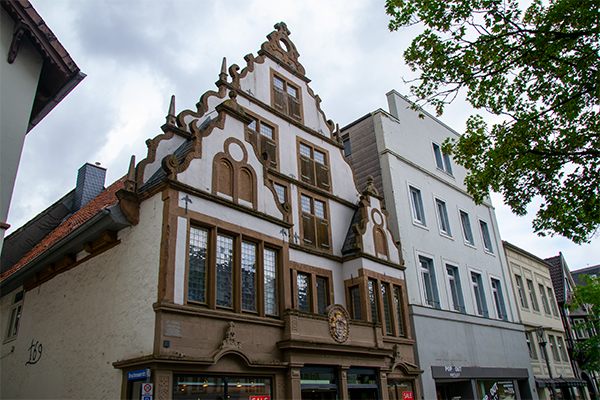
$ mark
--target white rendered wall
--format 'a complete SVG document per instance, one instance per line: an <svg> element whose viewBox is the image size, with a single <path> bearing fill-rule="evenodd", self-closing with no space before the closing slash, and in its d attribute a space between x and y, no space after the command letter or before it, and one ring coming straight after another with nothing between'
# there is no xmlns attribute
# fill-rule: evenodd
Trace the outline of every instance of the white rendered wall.
<svg viewBox="0 0 600 400"><path fill-rule="evenodd" d="M17 339L2 344L1 398L6 399L18 398L27 399L90 399L94 398L117 399L121 396L122 372L111 365L116 361L151 354L153 349L155 317L152 305L157 299L159 256L162 215L161 193L142 203L140 211L140 224L121 230L118 236L122 242L115 247L25 293L22 317ZM30 355L29 349L32 343L42 343L43 351L38 363L25 365ZM6 327L12 295L4 295L2 299L2 333L6 335Z"/></svg>

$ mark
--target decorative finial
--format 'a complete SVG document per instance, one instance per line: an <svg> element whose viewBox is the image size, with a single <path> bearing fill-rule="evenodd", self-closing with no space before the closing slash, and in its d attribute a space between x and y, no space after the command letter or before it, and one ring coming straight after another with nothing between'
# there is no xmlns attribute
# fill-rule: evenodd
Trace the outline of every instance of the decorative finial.
<svg viewBox="0 0 600 400"><path fill-rule="evenodd" d="M169 109L168 114L166 118L166 124L169 125L174 126L176 125L175 106L175 95L172 95L171 97Z"/></svg>
<svg viewBox="0 0 600 400"><path fill-rule="evenodd" d="M287 27L286 23L282 21L283 22L276 23L274 26L274 28L278 31L283 33L287 36L289 36L291 33Z"/></svg>
<svg viewBox="0 0 600 400"><path fill-rule="evenodd" d="M131 158L126 180L124 183L124 189L127 191L131 192L135 192L136 188L135 173L135 155L132 155Z"/></svg>
<svg viewBox="0 0 600 400"><path fill-rule="evenodd" d="M378 190L377 189L374 184L374 180L373 176L368 176L367 179L367 185L363 191L361 192L365 195L372 195L379 196Z"/></svg>
<svg viewBox="0 0 600 400"><path fill-rule="evenodd" d="M219 80L226 82L227 82L227 66L226 57L223 57L222 65L221 67L221 71L219 75Z"/></svg>

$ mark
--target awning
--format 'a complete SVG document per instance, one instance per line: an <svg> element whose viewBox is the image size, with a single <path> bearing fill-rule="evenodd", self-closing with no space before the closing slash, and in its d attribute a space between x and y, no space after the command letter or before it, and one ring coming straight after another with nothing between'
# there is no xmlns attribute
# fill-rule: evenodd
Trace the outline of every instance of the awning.
<svg viewBox="0 0 600 400"><path fill-rule="evenodd" d="M576 387L580 386L583 387L587 386L586 381L574 378L565 378L545 379L535 378L536 385L539 387L551 387L551 383L553 383L555 387Z"/></svg>

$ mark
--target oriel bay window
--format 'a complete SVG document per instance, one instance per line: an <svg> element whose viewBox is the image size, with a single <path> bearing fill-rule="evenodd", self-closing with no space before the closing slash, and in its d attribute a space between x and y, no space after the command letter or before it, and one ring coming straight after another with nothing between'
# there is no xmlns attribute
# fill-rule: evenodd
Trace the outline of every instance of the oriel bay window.
<svg viewBox="0 0 600 400"><path fill-rule="evenodd" d="M327 307L333 303L333 293L330 287L330 283L332 280L332 271L301 264L294 264L291 272L291 276L293 287L294 302L293 307L301 311L315 313L324 314Z"/></svg>
<svg viewBox="0 0 600 400"><path fill-rule="evenodd" d="M302 244L322 250L326 251L330 251L330 241L329 222L327 204L324 199L320 199L308 194L300 194L301 212L301 230Z"/></svg>
<svg viewBox="0 0 600 400"><path fill-rule="evenodd" d="M406 336L405 318L405 301L403 296L404 284L403 280L371 271L360 269L358 277L353 277L349 280L345 281L347 303L350 314L353 319L382 323L383 334L390 336Z"/></svg>
<svg viewBox="0 0 600 400"><path fill-rule="evenodd" d="M277 250L260 241L252 240L243 236L219 231L215 228L192 227L190 230L188 259L187 304L198 304L214 309L227 309L237 312L247 312L265 316L278 314L277 271Z"/></svg>
<svg viewBox="0 0 600 400"><path fill-rule="evenodd" d="M304 182L326 191L330 191L329 164L327 151L315 147L314 145L303 142L298 142L298 151L299 163L300 179Z"/></svg>

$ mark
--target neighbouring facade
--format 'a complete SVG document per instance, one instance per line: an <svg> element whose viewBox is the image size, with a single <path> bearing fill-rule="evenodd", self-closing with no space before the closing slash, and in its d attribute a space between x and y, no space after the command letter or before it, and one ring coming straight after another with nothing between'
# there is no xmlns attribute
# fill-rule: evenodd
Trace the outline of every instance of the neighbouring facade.
<svg viewBox="0 0 600 400"><path fill-rule="evenodd" d="M153 383L153 399L423 399L418 383L421 372L413 357L414 334L409 320L405 268L396 239L388 227L388 215L373 181L357 188L351 166L344 157L340 134L320 108L320 98L312 91L285 23L278 23L256 56L247 54L245 68L223 64L216 90L202 94L196 110L185 110L176 115L174 97L160 135L148 140L148 156L136 165L133 159L128 174L79 206L2 275L2 398L140 398L142 383ZM86 165L79 174L96 174L94 166ZM65 197L50 208L57 209L68 203Z"/></svg>
<svg viewBox="0 0 600 400"><path fill-rule="evenodd" d="M30 3L26 0L9 0L0 2L0 53L2 57L0 72L0 90L2 97L0 104L0 252L2 248L4 233L8 228L7 218L15 180L26 134L66 96L85 76Z"/></svg>
<svg viewBox="0 0 600 400"><path fill-rule="evenodd" d="M568 342L556 299L550 272L550 265L538 257L508 242L503 241L504 249L509 266L514 292L520 318L525 327L525 337L537 388L540 399L552 399L552 390L556 391L557 397L567 399L589 399L584 380L576 379L571 364L567 346Z"/></svg>
<svg viewBox="0 0 600 400"><path fill-rule="evenodd" d="M442 144L448 138L458 138L459 134L422 110L413 111L409 101L395 91L387 93L390 113L379 109L344 127L342 133L346 156L353 165L359 187L371 176L378 191L383 193L392 231L401 240L409 302L409 311L414 334L417 339L416 350L417 362L424 371L420 379L424 399L505 399L538 398L524 336L524 327L520 324L493 207L488 199L481 205L474 204L464 185L465 169L453 163L451 157L442 151Z"/></svg>
<svg viewBox="0 0 600 400"><path fill-rule="evenodd" d="M584 340L597 333L589 331L581 328L580 324L588 320L588 307L580 307L574 310L570 310L569 303L573 295L573 291L576 285L563 255L560 251L557 256L544 259L550 266L550 271L562 321L565 331L567 346L575 376L585 381L589 393L592 399L598 399L599 397L597 372L591 371L586 371L582 369L582 365L585 364L585 356L576 350L574 346L575 342Z"/></svg>

